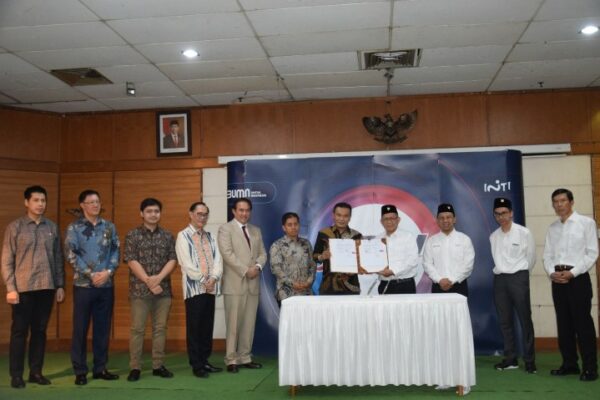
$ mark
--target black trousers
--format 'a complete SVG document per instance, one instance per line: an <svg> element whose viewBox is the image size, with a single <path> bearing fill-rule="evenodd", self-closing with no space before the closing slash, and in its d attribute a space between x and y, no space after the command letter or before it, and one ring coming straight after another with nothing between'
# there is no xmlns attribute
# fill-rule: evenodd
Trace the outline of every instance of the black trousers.
<svg viewBox="0 0 600 400"><path fill-rule="evenodd" d="M379 285L378 290L379 294L412 294L416 293L416 287L414 278L409 278L407 279L398 279L387 281L381 281Z"/></svg>
<svg viewBox="0 0 600 400"><path fill-rule="evenodd" d="M593 372L597 371L597 353L596 334L593 320L591 314L592 286L589 274L585 273L573 278L566 284L552 283L552 292L557 322L559 347L563 360L563 366L568 368L578 366L577 345L581 354L583 369Z"/></svg>
<svg viewBox="0 0 600 400"><path fill-rule="evenodd" d="M185 300L186 318L186 334L187 350L190 364L193 370L197 370L202 369L207 362L212 352L213 332L215 308L215 295L205 293L191 297Z"/></svg>
<svg viewBox="0 0 600 400"><path fill-rule="evenodd" d="M529 270L524 270L511 274L500 274L494 275L494 298L499 320L500 326L504 341L504 357L509 360L517 360L517 351L515 342L514 313L516 312L522 331L523 347L523 359L527 362L531 362L535 360L534 328L531 316L531 312L529 274Z"/></svg>
<svg viewBox="0 0 600 400"><path fill-rule="evenodd" d="M9 350L9 370L11 377L23 377L24 365L27 335L30 334L29 341L28 359L30 374L41 374L43 366L44 360L46 341L46 331L54 301L55 290L40 290L34 291L19 293L19 303L12 305L12 320Z"/></svg>
<svg viewBox="0 0 600 400"><path fill-rule="evenodd" d="M432 293L457 293L462 295L466 297L468 297L468 289L467 280L464 280L464 281L460 283L456 283L447 291L442 290L439 284L437 283L433 283L432 286Z"/></svg>

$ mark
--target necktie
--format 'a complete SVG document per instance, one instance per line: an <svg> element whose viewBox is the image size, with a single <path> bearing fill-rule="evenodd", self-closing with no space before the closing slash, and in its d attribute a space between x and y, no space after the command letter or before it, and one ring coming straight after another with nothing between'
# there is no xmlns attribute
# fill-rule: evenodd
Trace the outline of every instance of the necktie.
<svg viewBox="0 0 600 400"><path fill-rule="evenodd" d="M249 237L247 233L246 226L244 226L246 225L242 226L242 229L246 240L249 247L249 248L251 247L250 242L250 241Z"/></svg>
<svg viewBox="0 0 600 400"><path fill-rule="evenodd" d="M178 145L178 136L173 136L174 145L177 147Z"/></svg>

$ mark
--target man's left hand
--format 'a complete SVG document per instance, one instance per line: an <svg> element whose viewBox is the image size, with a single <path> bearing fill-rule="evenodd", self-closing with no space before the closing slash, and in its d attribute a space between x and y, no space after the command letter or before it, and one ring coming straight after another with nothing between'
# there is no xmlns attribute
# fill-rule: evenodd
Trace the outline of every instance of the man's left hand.
<svg viewBox="0 0 600 400"><path fill-rule="evenodd" d="M104 271L94 273L92 276L92 285L96 287L99 287L103 285L109 280L110 276L110 274L108 270L102 270Z"/></svg>
<svg viewBox="0 0 600 400"><path fill-rule="evenodd" d="M65 293L63 288L58 288L56 291L56 302L59 303L63 302L65 297Z"/></svg>

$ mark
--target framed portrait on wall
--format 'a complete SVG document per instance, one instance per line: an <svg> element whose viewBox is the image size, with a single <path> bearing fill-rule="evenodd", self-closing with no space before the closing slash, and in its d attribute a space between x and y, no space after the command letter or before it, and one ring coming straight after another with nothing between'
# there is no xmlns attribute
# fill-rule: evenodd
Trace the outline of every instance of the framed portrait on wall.
<svg viewBox="0 0 600 400"><path fill-rule="evenodd" d="M181 112L156 112L156 125L157 157L163 156L186 155L191 154L191 124L189 111Z"/></svg>

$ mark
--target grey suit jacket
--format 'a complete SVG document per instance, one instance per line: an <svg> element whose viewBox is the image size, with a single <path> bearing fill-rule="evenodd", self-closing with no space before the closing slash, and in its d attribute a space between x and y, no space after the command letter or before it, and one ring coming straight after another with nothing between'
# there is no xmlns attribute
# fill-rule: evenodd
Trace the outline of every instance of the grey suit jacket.
<svg viewBox="0 0 600 400"><path fill-rule="evenodd" d="M253 225L247 223L247 228L251 242L251 248L249 248L243 233L235 219L233 219L220 227L218 235L218 244L219 250L223 259L222 294L239 295L249 293L255 295L259 295L260 283L260 276L253 279L248 279L245 275L249 267L258 264L262 266L266 263L267 257L260 229Z"/></svg>

